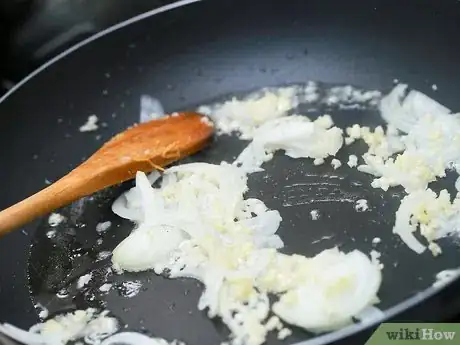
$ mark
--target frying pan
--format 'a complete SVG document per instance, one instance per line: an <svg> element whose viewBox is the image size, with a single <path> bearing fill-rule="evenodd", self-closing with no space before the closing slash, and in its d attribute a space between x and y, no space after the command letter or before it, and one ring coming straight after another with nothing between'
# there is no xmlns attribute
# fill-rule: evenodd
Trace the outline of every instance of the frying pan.
<svg viewBox="0 0 460 345"><path fill-rule="evenodd" d="M146 93L160 99L167 112L186 109L268 86L319 81L322 89L341 84L350 84L369 89L390 90L396 77L453 109L460 109L460 65L460 5L459 1L399 0L368 0L348 2L327 0L214 0L179 2L142 15L107 30L63 53L30 75L0 100L2 134L0 140L2 168L0 172L0 207L4 208L44 187L47 180L52 181L63 175L95 151L103 141L139 120L139 98ZM92 294L109 261L96 261L97 252L113 249L131 231L133 224L118 218L109 210L114 198L131 186L127 183L79 201L59 211L68 218L58 229L58 235L51 239L45 235L50 229L45 219L34 222L0 240L0 320L25 328L39 321L34 304L46 304L52 314L92 306L108 308L127 328L170 339L181 339L192 345L216 344L227 338L226 328L217 320L210 320L195 308L202 287L194 280L169 280L149 272L109 277L116 285L128 280L142 281L142 289L135 297L127 298L120 289L103 297ZM356 248L368 253L372 249L371 238L380 237L384 280L379 294L385 318L397 321L450 321L460 310L459 279L441 289L431 288L436 272L460 266L459 246L451 239L442 241L443 255L435 259L428 253L418 255L411 251L391 233L395 213L403 193L397 188L384 192L370 188L370 177L345 168L337 173L336 184L329 183L332 168L325 166L314 167L310 162L277 156L266 169L267 176L251 177L249 195L261 198L270 207L279 210L284 220L279 231L286 244L286 251L311 256L336 245L346 251ZM298 328L284 341L269 338L268 344L326 344L362 344L368 337L375 324L357 324L335 332L315 336ZM219 137L209 149L190 159L213 162L232 159L246 145L230 137ZM317 108L317 114L329 110L340 127L354 123L378 124L378 115L374 109L343 111ZM82 293L69 289L67 298L56 298L56 293L70 281L89 270L96 272L94 281ZM368 199L372 210L365 214L357 214L349 204L337 202L335 192ZM105 125L96 133L79 133L78 129L90 114L96 114ZM102 243L94 229L97 222L112 220L112 229L104 235ZM319 209L323 217L314 223L308 216L311 209ZM323 195L333 196L326 202L314 201ZM298 202L286 207L286 197ZM349 153L347 148L341 155L342 161ZM432 91L431 84L438 85L438 91ZM452 175L445 183L453 185Z"/></svg>

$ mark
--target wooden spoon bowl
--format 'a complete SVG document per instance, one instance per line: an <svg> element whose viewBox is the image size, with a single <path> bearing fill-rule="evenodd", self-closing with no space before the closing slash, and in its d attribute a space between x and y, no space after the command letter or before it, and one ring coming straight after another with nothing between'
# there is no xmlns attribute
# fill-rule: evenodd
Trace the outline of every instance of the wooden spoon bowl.
<svg viewBox="0 0 460 345"><path fill-rule="evenodd" d="M137 171L149 172L155 170L163 170L162 167L199 151L209 143L213 133L213 124L203 115L191 112L173 114L172 115L136 125L117 135L107 142L87 160L68 174L48 187L8 208L0 212L0 236L36 218L81 198L108 187L125 181L134 178Z"/></svg>

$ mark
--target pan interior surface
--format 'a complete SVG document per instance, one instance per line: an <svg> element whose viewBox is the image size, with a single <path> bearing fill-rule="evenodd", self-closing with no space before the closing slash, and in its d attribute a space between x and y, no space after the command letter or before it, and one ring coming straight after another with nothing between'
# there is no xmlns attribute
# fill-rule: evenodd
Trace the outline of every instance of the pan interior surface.
<svg viewBox="0 0 460 345"><path fill-rule="evenodd" d="M201 284L193 279L169 279L151 272L115 274L111 268L110 253L133 229L134 224L113 214L111 206L115 198L133 183L126 183L81 200L57 212L66 219L55 227L50 227L47 221L42 222L35 234L28 264L30 291L36 305L45 307L51 315L77 309L96 308L109 310L129 330L140 331L168 339L180 339L191 345L220 343L228 339L228 330L218 319L208 319L205 312L197 311L197 303L202 290ZM263 200L270 209L279 210L283 219L278 233L286 244L282 252L289 254L297 253L309 257L336 246L345 253L357 249L369 255L373 250L381 254L380 261L383 265L383 282L379 294L381 301L376 307L384 311L431 287L438 272L460 265L458 246L451 237L442 241L443 255L435 259L429 251L421 255L414 254L392 231L395 213L404 194L402 188L391 188L386 192L371 187L372 177L346 165L350 154L361 155L366 151L364 143L357 142L349 146L343 146L336 156L344 165L335 171L329 160L317 167L310 159L293 159L279 153L263 166L264 171L250 175L247 196ZM330 114L338 127L345 128L356 123L373 127L383 123L376 105L366 104L357 107L326 104L320 101L300 105L293 113L306 115L313 120L320 115ZM248 143L233 136L224 135L216 137L211 146L200 153L182 162L204 162L218 164L222 161L232 162ZM282 341L271 335L268 339L267 344L291 344L310 339L316 336L293 326L293 335ZM205 103L218 103L235 97L244 98L249 92L223 96ZM361 199L367 200L369 208L366 212L356 212L356 202ZM450 176L439 183L438 188L453 188L454 177ZM325 98L336 85L320 84L320 94ZM109 222L111 227L105 231L97 231L102 223ZM183 324L187 327L170 327ZM81 282L86 278L90 279L87 283Z"/></svg>
<svg viewBox="0 0 460 345"><path fill-rule="evenodd" d="M305 0L274 1L260 0L204 1L142 20L111 33L62 56L9 95L0 105L4 133L0 138L4 168L0 170L0 179L5 187L0 196L1 207L5 208L42 188L49 182L62 176L94 152L101 143L139 120L139 99L146 94L159 98L168 113L242 95L262 87L317 80L328 83L346 83L389 92L395 78L425 93L454 110L460 109L458 94L460 88L459 69L460 2L448 0L434 4L429 0L381 0L349 2ZM38 320L39 304L46 307L51 315L89 306L108 308L127 328L170 339L183 339L189 344L215 344L227 338L227 328L217 320L210 320L196 308L202 287L195 280L169 280L149 272L118 276L108 271L111 259L105 256L131 231L134 225L115 216L110 209L113 200L129 187L129 183L83 199L59 211L67 220L53 229L45 221L30 224L0 240L0 261L8 263L0 267L0 319L26 329ZM434 259L429 252L419 256L412 252L391 233L394 215L403 193L398 187L386 192L370 188L371 177L346 166L334 171L328 163L315 167L310 160L292 160L281 154L264 166L266 172L250 175L248 196L260 197L270 208L280 210L283 220L279 233L287 245L285 250L311 256L336 245L344 251L359 249L368 254L373 248L382 254L383 274L379 308L385 311L396 305L402 321L440 321L459 312L458 280L438 293L425 294L439 271L458 267L458 247L452 239L442 240L443 255ZM298 111L313 118L328 112L340 128L353 123L376 125L382 121L375 109L347 110L322 108L309 112L307 107ZM190 160L214 163L233 160L247 143L221 135L210 148ZM294 333L282 343L294 343L310 339L317 345L327 341L294 328ZM77 130L92 113L98 116L101 125L97 132L81 133ZM361 154L365 149L358 145L341 149L339 157L344 164L349 154ZM354 203L345 200L367 199L370 207L369 212L355 213ZM83 289L76 289L79 278L93 271L90 282ZM96 230L97 223L111 221L111 227L100 235ZM453 186L454 177L449 175L435 190ZM311 210L319 210L320 218L314 222L309 215ZM99 289L105 284L114 284L107 294ZM372 240L377 237L383 241L374 247ZM322 84L321 88L327 91L333 84ZM353 343L365 343L368 335ZM278 340L270 337L269 344L277 344ZM435 84L440 88L436 93L431 87ZM407 303L399 304L412 296L416 296ZM203 21L203 13L211 13Z"/></svg>

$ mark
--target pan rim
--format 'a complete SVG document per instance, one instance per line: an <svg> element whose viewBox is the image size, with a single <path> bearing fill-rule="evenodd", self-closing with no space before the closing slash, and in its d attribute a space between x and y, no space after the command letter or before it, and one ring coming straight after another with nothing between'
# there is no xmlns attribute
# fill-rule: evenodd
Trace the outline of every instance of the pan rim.
<svg viewBox="0 0 460 345"><path fill-rule="evenodd" d="M165 12L191 4L199 2L204 0L180 0L143 13L142 13L131 18L109 27L89 37L65 50L43 64L22 79L10 89L2 96L0 98L0 104L4 102L9 97L27 82L40 73L52 65L76 50L108 34L142 20L164 12Z"/></svg>
<svg viewBox="0 0 460 345"><path fill-rule="evenodd" d="M431 286L424 290L385 310L381 316L376 318L371 321L358 323L347 326L335 331L315 337L315 338L294 343L291 345L324 345L353 335L382 323L404 311L419 304L424 301L439 293L458 280L460 280L460 272L459 270L449 282L440 287ZM63 58L84 46L98 39L118 30L140 21L162 13L181 8L188 5L200 2L205 0L180 0L170 4L145 12L107 28L95 34L67 49L37 68L22 79L4 94L0 99L0 106L13 94L19 90L22 86L39 74Z"/></svg>

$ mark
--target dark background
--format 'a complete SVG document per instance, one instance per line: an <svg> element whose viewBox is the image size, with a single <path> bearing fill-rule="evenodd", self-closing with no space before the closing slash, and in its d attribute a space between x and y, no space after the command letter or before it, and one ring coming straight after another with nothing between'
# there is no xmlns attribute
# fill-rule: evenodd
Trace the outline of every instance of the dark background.
<svg viewBox="0 0 460 345"><path fill-rule="evenodd" d="M0 94L2 94L34 69L60 52L97 32L117 23L149 10L174 2L174 0L0 0Z"/></svg>

